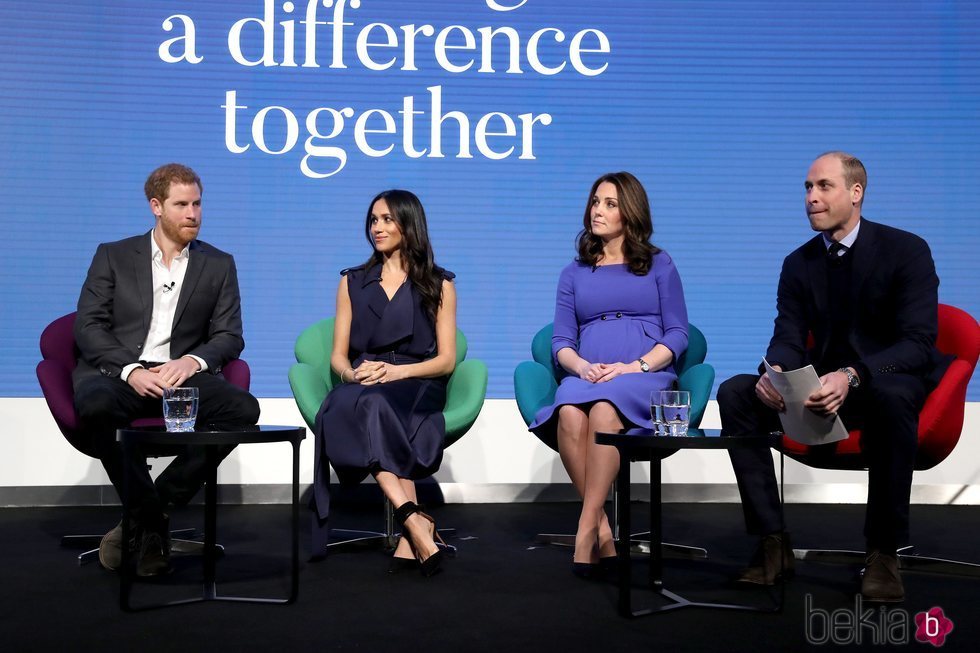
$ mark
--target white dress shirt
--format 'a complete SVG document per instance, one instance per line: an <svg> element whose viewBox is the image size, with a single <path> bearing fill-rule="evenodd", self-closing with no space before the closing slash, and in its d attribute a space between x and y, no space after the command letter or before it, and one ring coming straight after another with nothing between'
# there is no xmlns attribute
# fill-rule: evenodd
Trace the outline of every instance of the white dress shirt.
<svg viewBox="0 0 980 653"><path fill-rule="evenodd" d="M860 219L855 227L855 228L840 241L839 241L843 248L838 251L837 256L842 256L852 247L858 235L860 227ZM822 234L825 247L828 250L834 242L825 235L827 234Z"/></svg>
<svg viewBox="0 0 980 653"><path fill-rule="evenodd" d="M189 248L186 247L172 260L169 269L164 262L163 253L157 243L155 228L151 234L151 255L153 302L153 308L148 332L144 340L142 360L150 362L166 362L171 360L170 344L175 313L189 258ZM124 367L121 373L122 380L127 381L130 373L141 365L136 362ZM189 355L200 364L200 372L207 369L206 361L196 356Z"/></svg>

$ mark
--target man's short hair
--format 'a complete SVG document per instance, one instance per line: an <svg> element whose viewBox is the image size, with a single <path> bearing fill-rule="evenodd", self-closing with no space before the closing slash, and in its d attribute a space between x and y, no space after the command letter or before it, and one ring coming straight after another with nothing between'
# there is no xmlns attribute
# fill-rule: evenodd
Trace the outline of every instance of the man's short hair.
<svg viewBox="0 0 980 653"><path fill-rule="evenodd" d="M190 167L176 163L170 163L162 166L153 171L146 180L144 189L147 200L157 199L160 203L167 199L171 184L196 184L201 192L203 192L203 186L199 176Z"/></svg>
<svg viewBox="0 0 980 653"><path fill-rule="evenodd" d="M830 151L822 154L817 158L828 156L832 156L836 158L841 162L843 171L846 188L850 188L856 183L861 185L865 193L867 189L867 172L862 162L855 156L843 151Z"/></svg>

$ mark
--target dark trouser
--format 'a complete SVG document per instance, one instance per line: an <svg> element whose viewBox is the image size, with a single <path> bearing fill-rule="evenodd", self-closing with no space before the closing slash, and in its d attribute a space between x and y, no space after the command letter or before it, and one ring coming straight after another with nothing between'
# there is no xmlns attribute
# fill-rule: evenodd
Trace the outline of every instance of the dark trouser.
<svg viewBox="0 0 980 653"><path fill-rule="evenodd" d="M151 524L158 521L171 505L186 505L203 485L207 472L204 446L170 446L159 455L177 455L153 483L146 464L147 453L136 446L127 460L116 438L116 429L127 427L135 418L162 417L162 399L140 397L133 388L117 377L92 377L81 382L75 390L75 406L84 428L84 441L73 443L80 449L100 459L112 483L122 499L125 469L129 469L130 487L129 501L124 506L125 513L139 521ZM226 427L255 424L259 416L259 404L251 394L212 374L200 373L185 381L184 387L198 387L200 396L196 427L220 429ZM234 445L217 448L217 461L222 460L234 449Z"/></svg>
<svg viewBox="0 0 980 653"><path fill-rule="evenodd" d="M892 550L907 543L909 530L909 501L917 442L918 416L928 394L923 379L905 374L882 374L850 391L840 414L847 429L861 429L861 445L868 470L868 494L864 532L868 549ZM763 535L781 530L783 521L772 457L768 448L731 450L730 455L738 483L747 530L750 534ZM723 436L763 434L781 429L777 413L764 405L755 394L757 375L738 375L721 384L718 394Z"/></svg>

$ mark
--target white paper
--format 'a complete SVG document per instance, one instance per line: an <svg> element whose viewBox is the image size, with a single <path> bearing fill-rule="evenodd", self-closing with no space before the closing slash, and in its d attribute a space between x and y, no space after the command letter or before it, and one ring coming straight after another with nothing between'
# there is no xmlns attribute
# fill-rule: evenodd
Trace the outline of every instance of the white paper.
<svg viewBox="0 0 980 653"><path fill-rule="evenodd" d="M784 434L795 441L805 445L825 444L839 441L848 437L848 433L839 416L831 418L819 415L804 406L804 402L813 392L822 386L812 364L800 369L782 372L773 369L764 358L763 362L772 385L783 398L786 409L779 414Z"/></svg>

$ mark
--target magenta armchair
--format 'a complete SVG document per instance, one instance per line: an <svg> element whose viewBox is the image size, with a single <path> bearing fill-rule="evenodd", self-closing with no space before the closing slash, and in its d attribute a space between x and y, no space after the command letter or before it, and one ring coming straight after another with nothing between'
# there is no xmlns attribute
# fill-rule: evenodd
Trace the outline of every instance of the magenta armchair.
<svg viewBox="0 0 980 653"><path fill-rule="evenodd" d="M57 425L69 443L81 452L92 457L96 456L84 446L85 438L80 437L81 427L79 418L75 410L72 376L79 354L74 338L73 331L76 313L72 312L53 321L44 329L40 337L40 348L42 359L36 367L36 373L44 398ZM101 535L75 535L62 537L62 546L88 548L78 557L79 565L95 558ZM230 360L221 371L230 383L248 391L250 384L250 369L243 359ZM137 419L133 422L133 426L163 425L162 417ZM175 531L172 533L182 535L187 533ZM159 455L168 455L162 450Z"/></svg>

